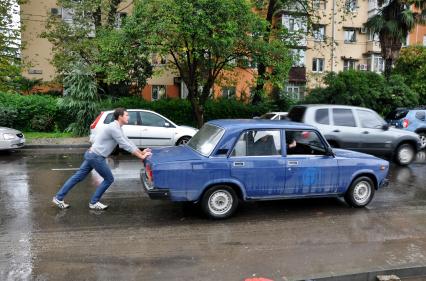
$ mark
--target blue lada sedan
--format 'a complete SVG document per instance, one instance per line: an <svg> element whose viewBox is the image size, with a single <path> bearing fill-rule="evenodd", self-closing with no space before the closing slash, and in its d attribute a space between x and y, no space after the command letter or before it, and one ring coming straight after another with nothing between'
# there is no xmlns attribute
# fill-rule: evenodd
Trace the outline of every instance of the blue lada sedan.
<svg viewBox="0 0 426 281"><path fill-rule="evenodd" d="M315 127L300 123L286 121L256 120L216 120L206 123L186 145L164 148L153 151L153 155L145 161L145 168L141 170L141 179L144 187L151 199L168 199L172 201L184 201L200 203L203 210L209 217L217 219L227 218L236 211L239 201L318 197L343 197L350 206L363 207L369 204L377 189L387 185L387 176L389 169L389 162L370 155L341 149L332 149L322 135Z"/></svg>

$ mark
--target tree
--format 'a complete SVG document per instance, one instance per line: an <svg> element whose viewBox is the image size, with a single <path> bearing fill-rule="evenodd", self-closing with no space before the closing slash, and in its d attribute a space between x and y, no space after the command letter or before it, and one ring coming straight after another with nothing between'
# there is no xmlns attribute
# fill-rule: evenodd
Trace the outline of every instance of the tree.
<svg viewBox="0 0 426 281"><path fill-rule="evenodd" d="M59 100L59 106L67 111L71 116L75 116L75 122L69 125L67 130L72 132L75 135L82 136L87 135L90 124L95 118L98 113L99 97L97 93L97 85L95 81L95 76L84 62L76 62L71 68L70 73L66 74L64 80L64 98Z"/></svg>
<svg viewBox="0 0 426 281"><path fill-rule="evenodd" d="M314 89L305 99L305 103L318 103L337 104L361 106L373 109L380 113L385 114L394 108L399 107L412 106L418 104L418 94L410 89L405 83L405 79L399 75L392 75L388 81L381 75L375 72L350 70L341 72L337 74L332 72L326 75L325 80L327 87Z"/></svg>
<svg viewBox="0 0 426 281"><path fill-rule="evenodd" d="M252 10L248 2L243 0L140 0L135 2L133 14L128 20L125 28L131 32L138 41L151 47L152 52L170 56L171 60L170 66L178 72L188 89L188 95L198 127L202 126L204 122L205 103L211 95L211 90L218 76L223 70L234 69L236 61L262 56L266 61L277 64L276 71L288 71L290 67L290 61L286 47L282 44L269 44L263 40L259 31L264 29L265 23Z"/></svg>
<svg viewBox="0 0 426 281"><path fill-rule="evenodd" d="M0 3L0 91L17 90L19 87L19 80L21 76L21 65L19 56L20 42L20 34L19 29L15 28L13 22L13 15L18 12L14 6L18 2L14 0L1 0Z"/></svg>
<svg viewBox="0 0 426 281"><path fill-rule="evenodd" d="M118 6L124 0L84 0L80 1L68 0L59 0L58 4L64 8L63 19L54 15L50 16L43 37L47 38L53 45L54 54L52 63L56 68L61 80L65 74L70 72L76 63L84 62L90 71L94 73L101 92L113 94L119 88L125 87L125 91L131 91L139 93L146 84L146 79L152 75L152 68L148 60L149 55L143 46L133 46L127 47L132 38L128 38L126 34L119 28L125 20L120 17Z"/></svg>
<svg viewBox="0 0 426 281"><path fill-rule="evenodd" d="M404 77L408 86L413 90L418 93L419 97L419 103L425 105L426 105L426 47L422 46L409 46L409 47L402 49L400 55L395 64L394 73L398 74Z"/></svg>
<svg viewBox="0 0 426 281"><path fill-rule="evenodd" d="M400 52L402 45L408 34L414 27L418 23L423 23L426 15L426 0L391 0L388 2L383 0L379 0L379 6L384 6L379 10L378 14L372 17L366 22L365 26L369 28L373 32L379 34L381 53L385 61L385 69L384 74L388 80L392 71L392 67ZM413 8L420 8L423 12L421 13L413 11Z"/></svg>

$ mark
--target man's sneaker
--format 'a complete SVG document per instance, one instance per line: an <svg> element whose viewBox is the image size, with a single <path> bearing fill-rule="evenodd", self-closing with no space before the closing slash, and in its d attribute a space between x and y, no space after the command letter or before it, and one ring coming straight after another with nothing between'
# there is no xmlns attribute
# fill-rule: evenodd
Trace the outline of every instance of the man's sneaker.
<svg viewBox="0 0 426 281"><path fill-rule="evenodd" d="M52 201L57 207L61 209L65 209L69 207L70 205L66 203L62 200L62 201L57 199L56 197L57 196L53 197Z"/></svg>
<svg viewBox="0 0 426 281"><path fill-rule="evenodd" d="M108 208L108 205L103 204L100 202L98 202L94 204L89 203L89 208L93 210L104 210Z"/></svg>

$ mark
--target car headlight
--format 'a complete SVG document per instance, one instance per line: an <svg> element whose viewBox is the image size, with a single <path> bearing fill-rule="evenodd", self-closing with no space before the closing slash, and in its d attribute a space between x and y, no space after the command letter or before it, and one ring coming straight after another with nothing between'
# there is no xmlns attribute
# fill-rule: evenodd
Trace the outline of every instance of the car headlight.
<svg viewBox="0 0 426 281"><path fill-rule="evenodd" d="M11 140L16 138L16 135L8 133L4 133L3 136L4 139L7 140Z"/></svg>

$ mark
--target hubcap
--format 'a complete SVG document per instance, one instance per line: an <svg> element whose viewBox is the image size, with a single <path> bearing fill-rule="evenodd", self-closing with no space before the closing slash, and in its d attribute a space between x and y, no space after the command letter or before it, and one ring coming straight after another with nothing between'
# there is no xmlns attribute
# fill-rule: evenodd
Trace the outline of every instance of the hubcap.
<svg viewBox="0 0 426 281"><path fill-rule="evenodd" d="M232 196L228 191L224 190L217 190L211 194L208 201L208 205L211 212L215 215L222 215L227 213L231 208L233 204L233 200Z"/></svg>
<svg viewBox="0 0 426 281"><path fill-rule="evenodd" d="M184 144L188 143L189 139L187 138L183 138L180 142L180 144Z"/></svg>
<svg viewBox="0 0 426 281"><path fill-rule="evenodd" d="M406 164L411 162L414 156L413 150L409 148L402 148L399 152L398 158L401 163Z"/></svg>
<svg viewBox="0 0 426 281"><path fill-rule="evenodd" d="M426 146L426 135L424 134L420 134L422 135L419 135L421 143L421 148L425 148Z"/></svg>
<svg viewBox="0 0 426 281"><path fill-rule="evenodd" d="M368 200L370 196L371 192L371 186L368 182L364 181L361 181L355 186L354 191L354 198L357 204L358 203L360 205L365 204Z"/></svg>

